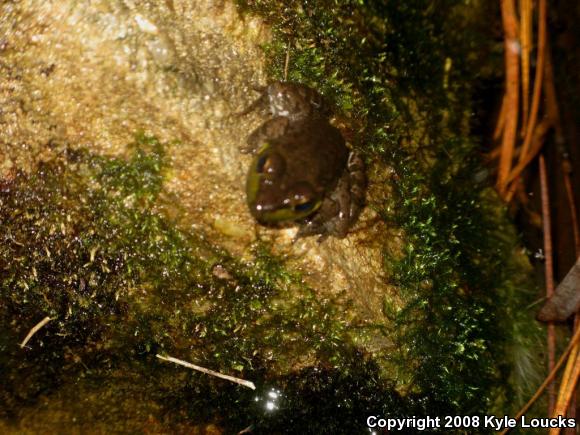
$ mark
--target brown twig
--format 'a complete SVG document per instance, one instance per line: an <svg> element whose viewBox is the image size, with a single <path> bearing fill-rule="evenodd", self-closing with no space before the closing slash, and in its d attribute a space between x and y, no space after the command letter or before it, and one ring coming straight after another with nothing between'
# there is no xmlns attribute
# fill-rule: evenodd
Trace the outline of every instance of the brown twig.
<svg viewBox="0 0 580 435"><path fill-rule="evenodd" d="M501 107L500 110L496 124L496 127L493 134L493 139L494 141L498 141L501 137L504 130L505 122L506 103L506 99L505 94L502 99Z"/></svg>
<svg viewBox="0 0 580 435"><path fill-rule="evenodd" d="M549 194L546 169L544 156L540 154L540 176L541 192L542 214L544 240L545 262L546 295L548 299L553 295L554 291L553 262L553 257L551 233L551 222ZM547 346L548 350L548 367L551 372L554 366L556 345L555 334L555 326L551 322L548 326ZM549 387L549 416L553 413L555 402L555 387L552 383Z"/></svg>
<svg viewBox="0 0 580 435"><path fill-rule="evenodd" d="M534 158L538 155L542 148L544 143L544 139L547 133L551 127L551 123L549 119L545 119L536 126L536 130L534 135L534 139L532 143L532 148L528 153L527 157L519 162L509 174L506 180L507 183L510 183L518 177Z"/></svg>
<svg viewBox="0 0 580 435"><path fill-rule="evenodd" d="M530 57L532 34L532 5L531 0L520 0L519 4L520 8L520 18L521 24L520 28L521 54L521 70L522 92L522 136L523 138L528 124L529 106L529 89L530 67Z"/></svg>
<svg viewBox="0 0 580 435"><path fill-rule="evenodd" d="M564 156L562 163L562 170L567 199L571 217L572 231L574 239L575 253L577 259L580 258L580 232L578 226L577 212L574 197L574 193L570 177L571 169L571 165L568 159ZM574 419L576 415L576 395L572 394L567 416ZM579 330L580 317L580 313L576 312L574 319L573 331Z"/></svg>
<svg viewBox="0 0 580 435"><path fill-rule="evenodd" d="M580 356L577 351L575 354L571 354L567 364L566 371L568 376L566 378L566 373L562 380L560 392L556 406L553 413L551 415L556 418L561 415L565 415L566 410L569 406L580 375ZM562 428L552 428L549 432L550 435L558 435ZM577 345L573 347L577 350L578 346Z"/></svg>
<svg viewBox="0 0 580 435"><path fill-rule="evenodd" d="M515 195L521 191L523 190L523 181L521 177L519 177L510 184L509 184L505 193L504 194L504 199L506 203L510 203Z"/></svg>
<svg viewBox="0 0 580 435"><path fill-rule="evenodd" d="M563 169L562 172L563 172L564 182L567 198L567 200L570 212L572 224L572 231L574 239L574 243L576 258L580 257L580 233L578 225L577 211L574 198L574 193L570 176L571 170L571 164L567 159L562 162Z"/></svg>
<svg viewBox="0 0 580 435"><path fill-rule="evenodd" d="M547 34L546 25L546 21L547 9L546 0L539 0L538 25L538 43L536 68L536 72L534 82L534 88L530 112L530 116L520 156L520 161L526 158L527 152L531 143L537 119L543 82L545 50Z"/></svg>
<svg viewBox="0 0 580 435"><path fill-rule="evenodd" d="M551 121L555 129L556 137L556 143L560 144L564 142L563 135L563 131L561 123L560 113L557 101L556 91L554 81L553 67L551 57L551 52L549 43L549 39L547 37L545 51L545 68L544 87L546 115Z"/></svg>
<svg viewBox="0 0 580 435"><path fill-rule="evenodd" d="M551 120L551 123L555 130L556 143L561 145L564 141L560 115L555 88L551 52L549 46L549 41L546 41L545 54L545 84L544 88L546 99L546 117ZM577 212L574 198L574 194L570 177L572 170L572 166L566 155L562 155L562 171L570 214L572 223L572 229L575 245L575 253L577 258L580 257L580 234L578 225Z"/></svg>
<svg viewBox="0 0 580 435"><path fill-rule="evenodd" d="M501 147L497 146L499 147L496 147L491 151L486 156L488 160L494 160L500 157L501 153ZM513 157L516 158L518 157L521 151L521 147L516 147L518 148L515 148Z"/></svg>
<svg viewBox="0 0 580 435"><path fill-rule="evenodd" d="M549 40L547 37L545 51L545 71L544 86L546 115L551 121L554 127L556 143L560 146L564 143L564 138L563 131L556 93ZM577 213L573 190L570 175L572 170L571 164L566 155L562 152L562 173L571 220L572 232L573 235L576 259L580 258L580 233L578 223ZM576 418L576 394L572 393L569 402L567 416L570 418ZM576 312L573 325L573 332L577 332L580 321L580 314ZM561 392L568 383L561 382ZM566 433L576 433L575 429L569 429Z"/></svg>
<svg viewBox="0 0 580 435"><path fill-rule="evenodd" d="M570 354L563 374L561 380L561 386L565 386L569 384L573 370L575 366L578 354L578 347L576 344L572 349ZM559 392L558 398L557 402L560 402L564 393L565 388L561 388ZM557 406L555 410L556 412Z"/></svg>
<svg viewBox="0 0 580 435"><path fill-rule="evenodd" d="M505 118L505 122L501 147L502 151L500 158L497 184L498 190L503 197L507 185L506 180L510 172L515 145L518 118L519 84L519 52L517 34L518 36L518 24L515 11L514 0L501 0L501 8L502 18L505 36L504 41L506 72L506 80L505 101L506 105Z"/></svg>

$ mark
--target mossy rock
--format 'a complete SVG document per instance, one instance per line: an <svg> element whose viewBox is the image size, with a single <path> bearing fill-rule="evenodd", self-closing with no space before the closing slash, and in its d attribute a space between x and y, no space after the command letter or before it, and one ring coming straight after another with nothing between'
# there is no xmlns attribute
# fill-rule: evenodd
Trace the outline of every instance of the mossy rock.
<svg viewBox="0 0 580 435"><path fill-rule="evenodd" d="M476 2L388 2L238 2L171 2L62 2L37 9L27 4L2 5L2 96L7 102L0 134L0 221L3 227L0 254L0 370L2 374L0 426L4 432L139 432L236 433L246 428L254 433L366 433L366 416L470 415L510 411L506 396L524 390L534 379L538 362L528 357L538 332L527 309L528 265L502 207L485 176L470 129L474 77L494 64L494 48L476 22L491 11ZM252 85L284 79L286 62L288 79L319 89L335 108L335 122L367 161L370 182L366 210L348 238L317 243L313 238L291 243L293 230L264 229L254 223L246 209L242 186L249 160L237 151L241 141L263 120L259 114L233 116L253 101ZM156 355L168 355L255 383L256 391L162 361ZM22 348L17 346L32 327L45 317L52 319ZM523 377L516 375L523 362L530 365Z"/></svg>

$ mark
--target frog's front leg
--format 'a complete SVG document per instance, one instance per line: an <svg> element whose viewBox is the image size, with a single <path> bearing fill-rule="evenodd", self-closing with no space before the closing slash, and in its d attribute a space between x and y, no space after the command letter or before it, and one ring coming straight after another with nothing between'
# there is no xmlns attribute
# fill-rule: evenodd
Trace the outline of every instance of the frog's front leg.
<svg viewBox="0 0 580 435"><path fill-rule="evenodd" d="M293 240L295 241L301 238L313 235L320 234L320 236L317 241L320 243L326 239L331 233L328 228L328 216L335 216L339 214L339 204L335 201L329 198L325 198L323 201L321 206L315 215L301 224L298 231Z"/></svg>
<svg viewBox="0 0 580 435"><path fill-rule="evenodd" d="M254 130L248 137L247 144L240 146L240 152L245 153L256 153L261 147L265 143L271 140L274 140L284 135L289 125L289 118L279 116L271 119L267 121L259 127Z"/></svg>
<svg viewBox="0 0 580 435"><path fill-rule="evenodd" d="M323 200L320 208L314 216L301 225L295 239L312 235L320 234L318 241L319 243L323 241L330 235L339 238L345 238L351 225L350 214L350 201L349 178L348 173L345 171L344 175L340 178L336 187L332 194Z"/></svg>
<svg viewBox="0 0 580 435"><path fill-rule="evenodd" d="M364 205L366 181L364 163L359 154L353 151L349 156L347 167L339 180L335 189L323 202L317 213L300 227L295 239L312 235L320 234L318 241L321 242L330 235L339 238L344 238L351 227L356 221Z"/></svg>

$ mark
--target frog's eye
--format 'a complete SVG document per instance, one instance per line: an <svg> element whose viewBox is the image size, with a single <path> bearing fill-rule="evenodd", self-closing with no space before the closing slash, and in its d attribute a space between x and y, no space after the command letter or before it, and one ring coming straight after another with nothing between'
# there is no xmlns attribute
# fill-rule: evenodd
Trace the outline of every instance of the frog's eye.
<svg viewBox="0 0 580 435"><path fill-rule="evenodd" d="M293 186L292 190L293 196L291 203L294 210L299 213L304 213L314 209L317 204L317 202L315 198L315 194L309 183L302 182Z"/></svg>
<svg viewBox="0 0 580 435"><path fill-rule="evenodd" d="M268 158L268 156L267 155L263 155L259 157L256 167L256 169L258 173L262 173L264 169L264 167Z"/></svg>
<svg viewBox="0 0 580 435"><path fill-rule="evenodd" d="M311 200L304 203L297 204L293 207L296 211L301 213L306 212L314 208L315 204L315 201Z"/></svg>
<svg viewBox="0 0 580 435"><path fill-rule="evenodd" d="M278 176L284 172L285 168L284 160L279 154L275 153L269 154L264 154L259 157L256 165L256 169L258 173L265 175L267 179L272 179Z"/></svg>

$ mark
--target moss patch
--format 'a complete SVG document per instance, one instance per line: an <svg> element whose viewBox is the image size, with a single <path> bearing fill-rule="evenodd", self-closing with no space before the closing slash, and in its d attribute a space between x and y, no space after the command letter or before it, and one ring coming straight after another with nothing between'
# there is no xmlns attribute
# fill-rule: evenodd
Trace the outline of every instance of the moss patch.
<svg viewBox="0 0 580 435"><path fill-rule="evenodd" d="M335 387L351 398L350 383L365 385L366 396L372 393L372 400L352 398L342 407L352 424L362 424L353 417L367 404L378 404L384 395L394 398L383 406L408 406L388 383L380 382L378 367L349 340L350 325L341 320L335 301L318 298L315 292L303 284L300 275L285 270L283 261L271 255L267 246L256 244L253 263L244 264L207 242L202 234L179 232L151 208L160 202L166 162L164 147L152 138L139 136L128 159L100 157L83 150L66 152L60 158L46 163L30 175L21 173L3 182L0 211L4 231L0 250L2 335L0 363L5 381L1 394L4 405L1 416L19 421L26 415L27 405L34 405L46 395L76 417L74 410L89 415L103 414L102 397L111 397L106 420L110 425L123 409L132 417L122 422L127 431L139 430L145 415L150 415L164 427L192 427L213 422L235 431L252 424L262 427L281 427L300 413L305 400L325 400ZM219 371L254 380L259 387L256 393L220 380L178 368L155 358L155 353L173 355ZM73 378L83 392L94 389L95 394L84 397L82 412L66 394ZM47 315L54 319L34 336L25 350L16 346L32 326ZM281 393L275 414L266 406L273 388ZM335 420L330 413L320 420L320 424L342 427L346 420ZM131 379L129 383L119 380L106 389L100 385L124 374ZM308 418L295 424L311 427ZM314 416L311 410L302 417ZM144 399L135 404L134 397Z"/></svg>
<svg viewBox="0 0 580 435"><path fill-rule="evenodd" d="M538 362L532 363L528 346L536 341L538 330L529 312L520 309L531 298L522 288L531 288L527 267L517 251L518 241L504 214L503 207L488 183L477 152L477 143L469 135L474 77L483 69L498 64L487 54L492 52L492 36L484 33L478 22L494 20L485 4L452 1L368 2L292 2L283 6L273 1L239 1L241 9L262 15L273 27L275 39L267 48L272 78L283 79L283 62L289 52L288 80L309 84L328 96L351 122L359 137L354 144L364 152L377 180L387 166L396 172L391 185L395 197L375 196L368 200L388 224L395 224L404 230L403 256L395 258L385 250L385 267L404 300L402 309L385 302L385 314L395 322L391 333L398 345L394 357L400 370L397 379L403 391L425 394L425 408L432 414L450 413L507 412L507 408L494 408L505 389L525 390L537 372ZM508 386L508 376L527 366L525 374Z"/></svg>

